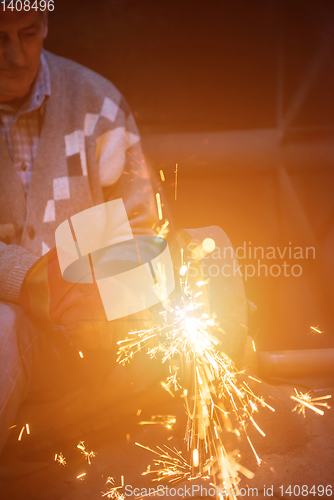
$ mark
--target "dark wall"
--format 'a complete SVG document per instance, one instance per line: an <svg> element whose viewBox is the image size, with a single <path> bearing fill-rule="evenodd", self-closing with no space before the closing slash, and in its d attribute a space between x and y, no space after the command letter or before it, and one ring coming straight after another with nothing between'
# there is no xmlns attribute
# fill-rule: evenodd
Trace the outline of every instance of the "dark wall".
<svg viewBox="0 0 334 500"><path fill-rule="evenodd" d="M50 32L46 47L58 54L75 60L93 69L112 81L128 100L142 132L244 129L276 126L279 61L284 50L284 101L290 99L298 86L327 23L331 21L333 2L319 0L95 0L56 0L56 9L50 16ZM321 75L319 85L305 108L302 119L305 123L322 122L327 115L332 118L334 109L329 104L333 82L333 72L327 68Z"/></svg>

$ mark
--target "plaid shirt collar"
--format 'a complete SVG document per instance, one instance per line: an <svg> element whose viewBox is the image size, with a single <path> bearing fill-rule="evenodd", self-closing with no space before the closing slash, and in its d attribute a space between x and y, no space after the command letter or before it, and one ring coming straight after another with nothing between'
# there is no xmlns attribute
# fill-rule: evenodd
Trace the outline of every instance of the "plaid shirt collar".
<svg viewBox="0 0 334 500"><path fill-rule="evenodd" d="M13 107L8 104L4 103L0 103L0 113L15 115L15 120L23 114L28 113L42 107L43 103L44 105L51 96L51 90L50 75L49 68L47 62L43 53L42 53L39 67L36 78L33 85L32 89L28 97L24 102L22 106L16 111Z"/></svg>

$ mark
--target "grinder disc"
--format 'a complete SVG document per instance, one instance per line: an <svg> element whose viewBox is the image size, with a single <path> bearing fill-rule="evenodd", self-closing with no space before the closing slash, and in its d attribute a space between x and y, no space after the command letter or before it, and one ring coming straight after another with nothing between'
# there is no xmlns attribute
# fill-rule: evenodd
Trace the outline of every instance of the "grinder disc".
<svg viewBox="0 0 334 500"><path fill-rule="evenodd" d="M224 333L219 334L220 345L219 349L224 352L239 366L242 362L248 330L248 306L241 274L238 270L238 263L231 243L225 232L218 225L209 227L192 229L181 229L174 236L170 248L176 277L181 267L181 249L183 249L183 259L184 263L190 262L187 276L191 286L196 286L197 281L205 281L205 285L200 288L203 292L206 311L215 315L220 327ZM209 253L201 252L201 245L207 237L215 241L215 249ZM194 260L194 250L198 257Z"/></svg>

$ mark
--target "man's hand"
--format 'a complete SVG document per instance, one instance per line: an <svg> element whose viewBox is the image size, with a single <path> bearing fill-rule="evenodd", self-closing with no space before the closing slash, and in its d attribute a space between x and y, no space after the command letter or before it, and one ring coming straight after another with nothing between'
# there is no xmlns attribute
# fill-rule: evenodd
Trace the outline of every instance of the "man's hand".
<svg viewBox="0 0 334 500"><path fill-rule="evenodd" d="M130 331L147 328L152 322L152 314L147 310L113 321L108 321L104 309L98 288L96 283L70 283L63 279L59 265L56 249L52 250L38 260L27 273L23 282L20 295L21 306L30 318L41 327L47 328L60 327L68 337L71 343L79 349L93 349L100 348L109 349L116 348L116 342ZM136 297L125 285L121 290L123 297L122 302L130 304Z"/></svg>

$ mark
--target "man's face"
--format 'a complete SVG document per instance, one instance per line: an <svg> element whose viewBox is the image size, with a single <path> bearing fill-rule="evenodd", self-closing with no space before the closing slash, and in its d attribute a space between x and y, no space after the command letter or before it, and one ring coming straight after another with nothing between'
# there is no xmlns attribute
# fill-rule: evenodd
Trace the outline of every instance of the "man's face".
<svg viewBox="0 0 334 500"><path fill-rule="evenodd" d="M47 19L39 12L34 11L26 12L19 12L7 10L6 12L0 12L0 102L3 102L24 97L29 91L38 71L43 42L47 34Z"/></svg>

